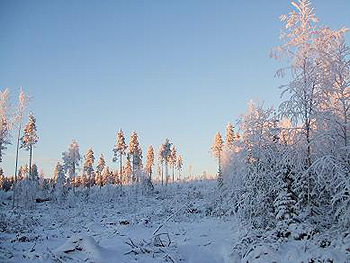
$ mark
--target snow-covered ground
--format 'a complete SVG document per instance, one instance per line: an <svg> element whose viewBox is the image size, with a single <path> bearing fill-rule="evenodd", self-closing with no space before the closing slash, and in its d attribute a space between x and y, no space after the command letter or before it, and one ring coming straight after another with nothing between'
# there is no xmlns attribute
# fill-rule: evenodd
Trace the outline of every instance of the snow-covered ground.
<svg viewBox="0 0 350 263"><path fill-rule="evenodd" d="M157 186L152 193L142 194L141 189L124 187L122 196L118 187L93 188L87 202L81 190L77 195L70 194L65 202L61 204L51 201L36 204L36 209L11 209L10 193L1 193L0 200L0 262L117 262L121 263L174 262L204 263L275 262L350 262L350 231L340 232L336 230L321 234L313 233L298 240L299 233L308 233L308 229L297 228L291 231L291 238L283 240L276 240L272 230L260 238L240 225L237 219L229 210L225 211L224 206L229 207L224 198L218 205L218 190L214 181L170 185L166 187Z"/></svg>
<svg viewBox="0 0 350 263"><path fill-rule="evenodd" d="M119 197L114 193L120 191L114 188L100 190L95 188L87 203L77 198L60 205L52 202L39 203L34 210L9 210L10 202L3 202L1 216L2 232L0 232L0 262L7 262L167 262L219 263L230 262L230 253L236 232L235 227L234 217L220 217L206 215L205 206L209 196L213 194L215 182L197 183L185 188L178 185L173 185L166 187L158 187L154 193L143 195L134 189L127 189L125 195Z"/></svg>

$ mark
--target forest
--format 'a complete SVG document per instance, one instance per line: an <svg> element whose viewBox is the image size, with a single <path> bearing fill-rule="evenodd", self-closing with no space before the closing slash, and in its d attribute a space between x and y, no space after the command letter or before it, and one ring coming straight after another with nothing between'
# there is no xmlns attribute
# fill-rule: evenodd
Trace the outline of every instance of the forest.
<svg viewBox="0 0 350 263"><path fill-rule="evenodd" d="M206 262L210 263L229 262L350 262L350 48L346 42L347 28L335 29L320 25L314 9L309 0L291 2L291 12L280 17L283 27L280 34L280 45L271 49L270 57L284 64L274 75L285 83L279 87L281 91L281 103L274 107L255 100L250 101L246 112L239 115L235 124L228 122L223 133L217 132L208 150L217 161L217 173L215 177L207 176L187 177L183 171L183 157L177 151L182 148L166 139L158 150L158 159L152 145L148 146L144 159L136 131L132 132L128 144L122 129L117 130L114 145L108 151L113 153L114 170L107 166L104 155L95 156L92 147L83 156L75 139L66 150L61 153L62 161L57 163L52 177L47 177L32 160L32 154L40 140L37 134L37 124L33 113L28 114L28 123L23 120L30 97L21 90L18 99L18 106L12 107L9 103L9 89L2 89L0 95L0 162L9 144L17 145L17 153L28 155L28 165L14 168L14 176L0 172L0 262Z"/></svg>

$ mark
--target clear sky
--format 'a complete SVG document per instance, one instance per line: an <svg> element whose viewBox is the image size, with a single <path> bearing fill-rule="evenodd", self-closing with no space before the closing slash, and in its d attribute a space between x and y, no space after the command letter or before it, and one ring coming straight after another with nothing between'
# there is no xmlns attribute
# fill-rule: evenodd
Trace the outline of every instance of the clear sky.
<svg viewBox="0 0 350 263"><path fill-rule="evenodd" d="M39 141L34 151L34 161L43 169L47 176L51 176L56 163L73 139L77 140L83 155L90 146L94 149L96 158L103 152L110 167L116 168L117 164L111 162L116 130L123 128L128 141L132 130L137 130L145 157L146 147L151 143L157 152L160 144L168 137L185 159L185 173L189 164L193 166L193 173L216 173L216 163L209 153L210 146L217 130L223 132L228 121L235 123L240 114L244 112L248 101L257 98L269 105L277 105L279 100L279 86L284 81L273 77L279 64L268 56L270 49L279 43L279 30L283 28L283 23L279 22L279 15L288 13L291 8L290 1L279 0L259 1L198 1L194 0L158 1L92 1L88 0L74 1L35 1L0 0L0 88L9 87L13 100L17 95L20 87L33 98L28 109L37 117ZM314 0L313 4L321 24L337 29L343 26L350 27L350 0ZM6 174L13 173L14 167L15 146L9 146L2 164ZM27 162L27 152L20 150L20 165Z"/></svg>

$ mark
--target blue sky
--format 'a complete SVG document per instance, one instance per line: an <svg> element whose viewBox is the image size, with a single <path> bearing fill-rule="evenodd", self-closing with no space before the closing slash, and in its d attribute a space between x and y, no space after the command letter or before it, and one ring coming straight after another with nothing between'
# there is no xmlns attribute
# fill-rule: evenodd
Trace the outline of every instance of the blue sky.
<svg viewBox="0 0 350 263"><path fill-rule="evenodd" d="M83 155L90 146L94 149L96 157L103 152L110 167L117 168L111 161L116 130L123 128L128 142L131 131L136 130L145 155L146 147L150 144L158 151L159 145L167 138L174 142L185 161L184 172L191 163L194 173L216 173L216 163L208 151L217 130L223 132L228 121L235 122L241 113L245 112L247 101L258 98L268 105L278 105L280 91L277 87L285 82L273 77L279 63L268 57L270 49L279 43L279 30L284 27L277 17L290 11L290 1L273 0L269 1L89 1L0 1L0 88L9 87L12 97L16 97L20 86L33 98L28 109L37 117L39 141L34 152L34 161L43 169L47 176L51 176L54 166L73 139L77 140ZM312 1L321 25L327 25L335 29L345 26L350 27L350 2L346 0L325 1ZM15 148L11 145L6 152L2 165L6 173L13 173ZM20 154L20 164L27 163L27 152L22 150Z"/></svg>

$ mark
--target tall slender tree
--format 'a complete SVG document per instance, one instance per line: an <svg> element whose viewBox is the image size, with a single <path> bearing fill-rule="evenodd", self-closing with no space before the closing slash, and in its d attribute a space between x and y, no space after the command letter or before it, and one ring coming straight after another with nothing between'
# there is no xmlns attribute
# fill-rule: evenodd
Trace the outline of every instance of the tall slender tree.
<svg viewBox="0 0 350 263"><path fill-rule="evenodd" d="M214 141L212 145L211 150L214 156L218 161L218 186L220 186L220 188L223 184L223 181L221 169L221 161L222 157L223 143L222 138L220 133L218 132L215 137Z"/></svg>
<svg viewBox="0 0 350 263"><path fill-rule="evenodd" d="M226 127L225 134L225 146L227 150L232 151L234 146L235 137L234 128L230 122L229 121Z"/></svg>
<svg viewBox="0 0 350 263"><path fill-rule="evenodd" d="M176 167L178 171L178 177L180 181L181 176L181 172L183 165L183 160L181 155L178 155L178 157L176 163Z"/></svg>
<svg viewBox="0 0 350 263"><path fill-rule="evenodd" d="M88 149L86 154L85 156L84 171L86 171L88 176L88 187L90 191L91 183L91 177L94 170L93 168L93 164L95 159L93 151L91 147L90 149Z"/></svg>
<svg viewBox="0 0 350 263"><path fill-rule="evenodd" d="M96 169L96 176L98 180L98 183L100 186L101 189L103 183L101 182L103 182L102 177L102 172L106 164L105 163L104 155L102 154L101 154L97 162Z"/></svg>
<svg viewBox="0 0 350 263"><path fill-rule="evenodd" d="M177 158L177 154L176 149L174 144L172 144L170 150L170 161L172 169L172 182L176 181L175 180L175 169Z"/></svg>
<svg viewBox="0 0 350 263"><path fill-rule="evenodd" d="M146 164L146 172L148 173L149 179L151 182L152 174L152 167L154 164L154 151L152 146L151 145L148 147L147 154L146 159L147 157Z"/></svg>
<svg viewBox="0 0 350 263"><path fill-rule="evenodd" d="M21 148L26 148L24 149L29 150L29 176L31 179L31 170L32 160L33 148L34 146L37 142L39 138L36 133L37 130L36 125L36 120L33 115L34 114L30 113L29 118L29 120L24 129L24 133L22 137L21 138Z"/></svg>
<svg viewBox="0 0 350 263"><path fill-rule="evenodd" d="M165 165L165 183L167 186L169 178L168 171L168 165L170 161L171 155L171 147L172 143L170 143L169 139L166 139L163 145L162 146L161 153L163 161L164 159Z"/></svg>
<svg viewBox="0 0 350 263"><path fill-rule="evenodd" d="M115 146L113 150L114 154L113 162L116 162L119 158L119 169L120 167L119 175L122 176L123 174L123 163L122 158L126 153L127 146L125 142L125 138L122 129L120 129L117 133L116 135Z"/></svg>
<svg viewBox="0 0 350 263"><path fill-rule="evenodd" d="M69 173L69 180L71 183L74 179L76 175L76 168L79 167L80 162L81 158L79 151L79 147L77 142L74 139L69 147L68 151L62 153L63 165L64 171ZM75 187L73 187L73 191L75 191Z"/></svg>
<svg viewBox="0 0 350 263"><path fill-rule="evenodd" d="M133 131L130 137L129 148L129 153L132 158L132 168L133 180L137 182L137 183L140 182L139 173L140 170L142 166L142 151L138 140L138 136L136 132L137 131Z"/></svg>

